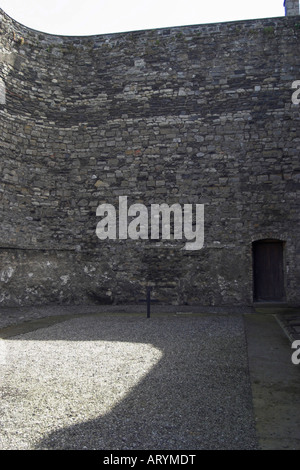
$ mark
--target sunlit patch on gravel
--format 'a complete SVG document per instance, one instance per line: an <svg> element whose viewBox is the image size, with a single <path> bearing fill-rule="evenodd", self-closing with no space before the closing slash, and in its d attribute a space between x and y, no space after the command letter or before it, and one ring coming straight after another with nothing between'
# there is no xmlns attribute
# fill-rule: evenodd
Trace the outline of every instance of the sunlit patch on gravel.
<svg viewBox="0 0 300 470"><path fill-rule="evenodd" d="M6 357L7 353L6 342L5 344L4 340L0 339L0 365L4 365L6 362Z"/></svg>
<svg viewBox="0 0 300 470"><path fill-rule="evenodd" d="M4 449L13 447L25 449L33 446L35 440L40 439L50 431L79 423L88 419L93 419L107 413L134 388L160 359L162 355L159 349L149 344L142 344L112 341L56 341L9 340L0 342L2 362L0 383L1 397L0 412L5 425L5 435L1 434L0 447ZM4 356L9 358L5 365L3 360ZM9 376L9 386L6 388L6 380ZM21 420L22 430L18 427Z"/></svg>

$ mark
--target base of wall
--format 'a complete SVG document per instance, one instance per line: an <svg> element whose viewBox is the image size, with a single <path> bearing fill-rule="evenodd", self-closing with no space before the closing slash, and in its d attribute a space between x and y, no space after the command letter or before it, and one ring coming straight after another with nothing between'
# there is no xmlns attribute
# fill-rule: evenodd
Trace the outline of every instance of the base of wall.
<svg viewBox="0 0 300 470"><path fill-rule="evenodd" d="M255 312L260 313L281 314L285 315L283 314L299 313L300 311L300 305L292 305L285 302L255 302L253 305Z"/></svg>

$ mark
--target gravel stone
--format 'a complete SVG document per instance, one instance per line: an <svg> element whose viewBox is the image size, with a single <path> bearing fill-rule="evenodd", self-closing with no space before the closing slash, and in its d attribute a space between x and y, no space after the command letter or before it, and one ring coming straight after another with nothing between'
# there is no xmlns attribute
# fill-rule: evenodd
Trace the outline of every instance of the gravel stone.
<svg viewBox="0 0 300 470"><path fill-rule="evenodd" d="M101 314L72 318L60 323L0 341L1 400L0 409L1 421L0 450L51 449L85 449L124 450L253 449L258 448L256 437L247 359L247 352L242 315L156 315L149 319L132 314L110 315Z"/></svg>

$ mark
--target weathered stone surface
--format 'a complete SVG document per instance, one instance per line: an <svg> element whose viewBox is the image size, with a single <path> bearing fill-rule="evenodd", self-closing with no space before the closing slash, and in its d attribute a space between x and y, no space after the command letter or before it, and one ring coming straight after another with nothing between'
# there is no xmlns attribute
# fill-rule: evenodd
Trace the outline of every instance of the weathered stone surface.
<svg viewBox="0 0 300 470"><path fill-rule="evenodd" d="M292 17L214 24L77 38L51 36L25 28L0 11L0 75L6 87L6 104L0 104L1 199L0 250L0 303L6 305L63 302L135 302L144 295L146 282L154 283L154 295L169 303L212 305L251 305L253 300L252 241L271 237L285 241L286 300L293 305L299 303L300 263L299 217L300 165L299 105L291 103L292 83L300 78L299 37L299 19ZM100 241L96 235L96 207L105 202L116 206L120 195L127 195L131 204L139 202L148 207L154 203L205 204L205 243L203 250L192 252L181 251L182 244L178 241L130 240Z"/></svg>

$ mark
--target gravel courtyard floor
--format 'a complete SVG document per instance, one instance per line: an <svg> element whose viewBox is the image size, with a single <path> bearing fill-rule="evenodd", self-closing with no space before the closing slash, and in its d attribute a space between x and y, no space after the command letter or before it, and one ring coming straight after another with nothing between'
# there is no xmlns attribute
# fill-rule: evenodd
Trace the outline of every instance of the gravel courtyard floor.
<svg viewBox="0 0 300 470"><path fill-rule="evenodd" d="M198 307L181 307L179 312L175 306L154 307L150 319L146 318L140 306L45 306L0 309L0 450L76 449L169 451L239 449L300 450L300 360L295 364L291 356L295 352L293 342L297 339L300 320L300 309L272 309L220 311L214 308L203 311Z"/></svg>
<svg viewBox="0 0 300 470"><path fill-rule="evenodd" d="M153 316L149 319L133 314L97 314L66 318L61 322L0 340L1 403L0 449L88 449L123 450L130 449L147 450L254 449L259 448L256 432L243 315L178 315L169 313Z"/></svg>

